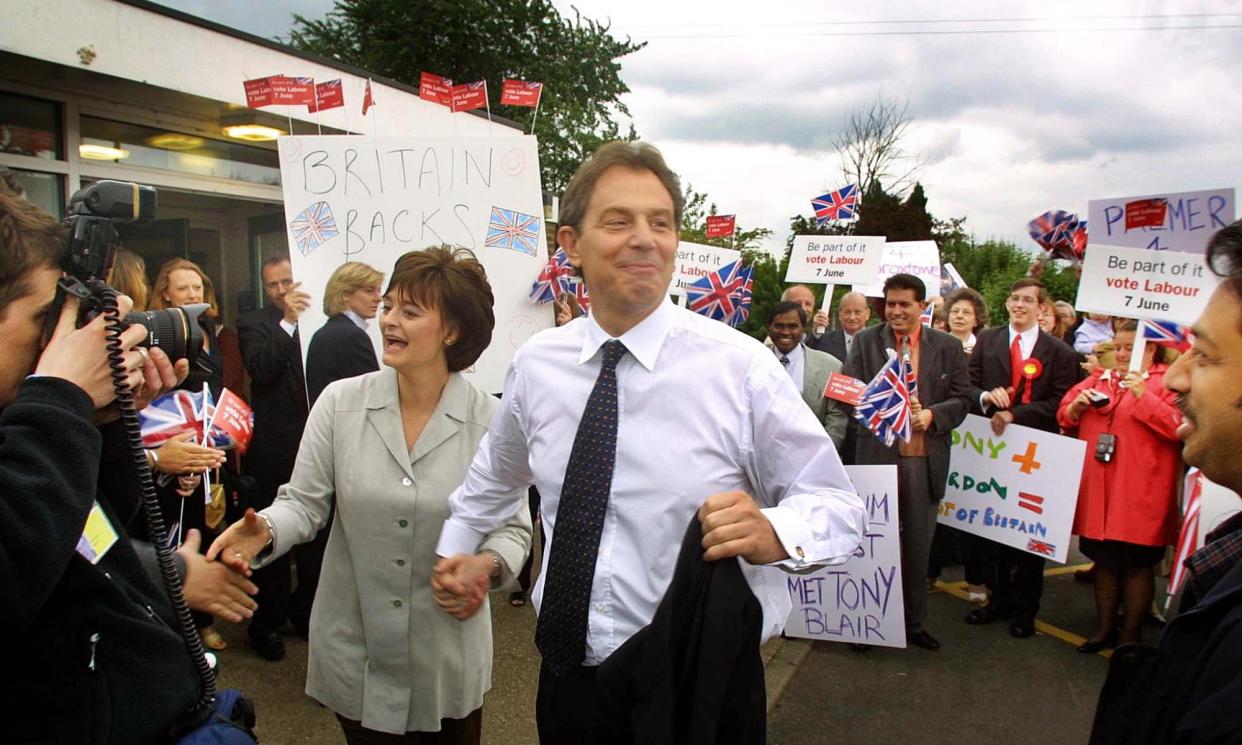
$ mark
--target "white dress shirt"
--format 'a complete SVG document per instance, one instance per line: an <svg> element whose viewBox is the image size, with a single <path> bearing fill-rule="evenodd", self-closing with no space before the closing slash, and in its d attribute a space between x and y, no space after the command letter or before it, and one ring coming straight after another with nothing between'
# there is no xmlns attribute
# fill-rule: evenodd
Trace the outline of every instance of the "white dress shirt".
<svg viewBox="0 0 1242 745"><path fill-rule="evenodd" d="M852 334L843 331L843 332L846 353L847 359L852 349L852 345L857 334ZM845 359L840 362L844 363Z"/></svg>
<svg viewBox="0 0 1242 745"><path fill-rule="evenodd" d="M771 348L778 362L784 357L788 357L788 365L782 365L789 375L796 388L801 391L804 379L805 357L803 344L799 343L788 354L782 353L774 344Z"/></svg>
<svg viewBox="0 0 1242 745"><path fill-rule="evenodd" d="M1030 328L1019 333L1011 324L1008 329L1009 333L1009 344L1011 347L1015 337L1020 339L1019 343L1022 359L1025 360L1029 358L1037 341L1040 330L1037 323Z"/></svg>
<svg viewBox="0 0 1242 745"><path fill-rule="evenodd" d="M866 524L864 507L843 470L833 444L778 361L760 343L720 323L664 302L620 339L629 352L617 366L619 420L615 468L590 597L585 664L598 664L650 621L671 579L685 528L709 495L737 489L753 495L790 558L773 566L755 566L741 560L742 571L764 610L763 640L781 631L791 606L784 570L809 571L817 565L843 563L859 544ZM506 379L502 402L460 488L450 498L451 515L445 523L436 552L443 556L474 552L481 539L527 503L513 497L513 486L533 483L538 487L548 548L531 600L539 610L549 554L556 550L556 524L562 484L581 416L602 364L598 350L610 337L590 316L537 334L518 350Z"/></svg>
<svg viewBox="0 0 1242 745"><path fill-rule="evenodd" d="M368 321L352 310L348 309L342 312L357 326L365 332L368 328Z"/></svg>

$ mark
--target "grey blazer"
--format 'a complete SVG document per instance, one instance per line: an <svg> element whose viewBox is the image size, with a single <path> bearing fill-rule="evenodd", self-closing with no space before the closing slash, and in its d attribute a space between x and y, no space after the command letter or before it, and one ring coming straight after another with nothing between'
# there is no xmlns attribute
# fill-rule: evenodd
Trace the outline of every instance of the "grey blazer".
<svg viewBox="0 0 1242 745"><path fill-rule="evenodd" d="M842 368L842 362L832 355L804 346L804 355L802 396L817 418L824 426L835 447L839 450L844 438L849 417L847 406L835 400L827 398L823 395L827 381L831 373L840 372Z"/></svg>
<svg viewBox="0 0 1242 745"><path fill-rule="evenodd" d="M921 332L917 377L920 403L933 412L933 422L925 437L932 501L943 499L948 473L951 431L963 421L969 409L969 375L960 340L946 333L925 327ZM854 339L844 373L868 383L888 360L887 350L897 346L888 322L861 330ZM860 465L897 464L899 456L898 441L888 448L863 425L858 430L855 462Z"/></svg>
<svg viewBox="0 0 1242 745"><path fill-rule="evenodd" d="M274 523L275 540L265 562L312 538L325 524L334 499L337 507L310 622L307 694L342 716L363 722L364 727L390 733L439 730L441 718L462 718L481 706L491 682L492 642L489 606L486 602L472 618L460 623L435 606L429 585L441 525L449 515L448 496L459 486L499 402L457 374L451 374L437 406L410 453L405 446L395 370L385 367L379 371L329 384L310 412L290 482L280 488L274 504L262 512ZM523 508L505 526L488 536L479 549L494 549L502 559L502 582L506 583L523 564L532 542L529 512Z"/></svg>

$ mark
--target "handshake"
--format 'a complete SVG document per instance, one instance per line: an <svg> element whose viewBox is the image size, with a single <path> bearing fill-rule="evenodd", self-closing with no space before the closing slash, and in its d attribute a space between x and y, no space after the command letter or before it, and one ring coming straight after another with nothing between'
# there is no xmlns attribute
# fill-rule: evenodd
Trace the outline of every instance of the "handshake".
<svg viewBox="0 0 1242 745"><path fill-rule="evenodd" d="M461 554L439 559L434 566L431 582L433 596L437 605L448 614L459 620L469 619L478 611L491 586L493 578L500 575L502 561L495 552L483 551L472 555Z"/></svg>

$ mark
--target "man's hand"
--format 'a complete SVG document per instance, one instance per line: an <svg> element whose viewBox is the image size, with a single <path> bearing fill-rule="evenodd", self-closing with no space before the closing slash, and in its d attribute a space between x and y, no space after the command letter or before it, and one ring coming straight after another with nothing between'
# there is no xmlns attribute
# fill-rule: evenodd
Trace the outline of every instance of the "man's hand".
<svg viewBox="0 0 1242 745"><path fill-rule="evenodd" d="M755 565L768 564L790 558L770 523L749 494L737 491L714 494L707 499L697 512L703 534L704 559L710 562L738 555Z"/></svg>
<svg viewBox="0 0 1242 745"><path fill-rule="evenodd" d="M494 562L491 554L484 552L473 555L461 554L439 559L434 567L431 583L434 598L439 607L458 620L467 620L479 610L490 586Z"/></svg>
<svg viewBox="0 0 1242 745"><path fill-rule="evenodd" d="M1010 394L1007 388L997 387L983 394L982 398L985 403L990 403L994 408L1001 409L1009 409L1012 403Z"/></svg>
<svg viewBox="0 0 1242 745"><path fill-rule="evenodd" d="M107 336L106 317L100 315L81 328L75 328L79 306L77 298L67 297L53 335L40 357L35 370L36 374L65 380L79 387L90 397L96 409L104 407L116 397L107 356ZM146 330L137 324L125 330L120 337L126 382L130 390L137 390L145 381L144 371L150 355L144 348L133 348L146 338ZM122 294L118 298L119 312L123 317L132 307L132 301Z"/></svg>
<svg viewBox="0 0 1242 745"><path fill-rule="evenodd" d="M265 521L252 508L247 510L242 519L230 526L213 542L206 555L208 561L219 560L235 571L247 577L251 576L250 562L263 551L272 537Z"/></svg>
<svg viewBox="0 0 1242 745"><path fill-rule="evenodd" d="M827 328L829 325L829 316L827 312L821 309L815 312L812 324L812 328Z"/></svg>
<svg viewBox="0 0 1242 745"><path fill-rule="evenodd" d="M193 440L197 435L193 432L187 432L175 436L166 441L155 450L156 458L155 469L167 474L176 475L190 473L200 473L206 470L220 467L227 460L225 451L199 445Z"/></svg>
<svg viewBox="0 0 1242 745"><path fill-rule="evenodd" d="M163 350L157 347L148 348L148 358L143 366L144 381L135 392L134 411L141 411L156 397L175 388L189 375L189 361L183 358L172 363Z"/></svg>
<svg viewBox="0 0 1242 745"><path fill-rule="evenodd" d="M287 323L296 324L301 313L305 311L310 305L310 295L305 291L301 289L301 282L297 282L293 284L284 297L285 308L284 319Z"/></svg>
<svg viewBox="0 0 1242 745"><path fill-rule="evenodd" d="M920 409L913 411L912 422L912 430L918 432L929 431L934 421L934 413L929 409Z"/></svg>
<svg viewBox="0 0 1242 745"><path fill-rule="evenodd" d="M991 418L991 427L994 434L998 436L1002 435L1007 426L1015 420L1012 412L1008 410L1003 410L994 414Z"/></svg>
<svg viewBox="0 0 1242 745"><path fill-rule="evenodd" d="M250 596L258 593L258 588L243 576L219 562L209 561L199 553L201 538L198 530L192 529L187 532L186 540L176 552L185 560L186 574L183 584L183 591L187 604L194 610L212 614L230 622L237 623L252 617L257 604Z"/></svg>

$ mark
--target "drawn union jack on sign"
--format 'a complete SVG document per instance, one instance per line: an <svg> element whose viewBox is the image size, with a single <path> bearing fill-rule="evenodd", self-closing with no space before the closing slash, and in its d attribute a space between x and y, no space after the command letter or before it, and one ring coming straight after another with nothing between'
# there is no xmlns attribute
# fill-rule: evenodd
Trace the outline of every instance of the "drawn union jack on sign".
<svg viewBox="0 0 1242 745"><path fill-rule="evenodd" d="M1029 539L1026 549L1029 552L1036 553L1048 556L1055 556L1056 548L1054 545L1035 539Z"/></svg>
<svg viewBox="0 0 1242 745"><path fill-rule="evenodd" d="M493 206L485 240L485 246L512 249L532 256L536 256L538 232L542 226L539 217Z"/></svg>
<svg viewBox="0 0 1242 745"><path fill-rule="evenodd" d="M290 229L300 252L306 257L320 245L339 234L330 206L326 201L320 201L311 205L298 214L290 224Z"/></svg>

